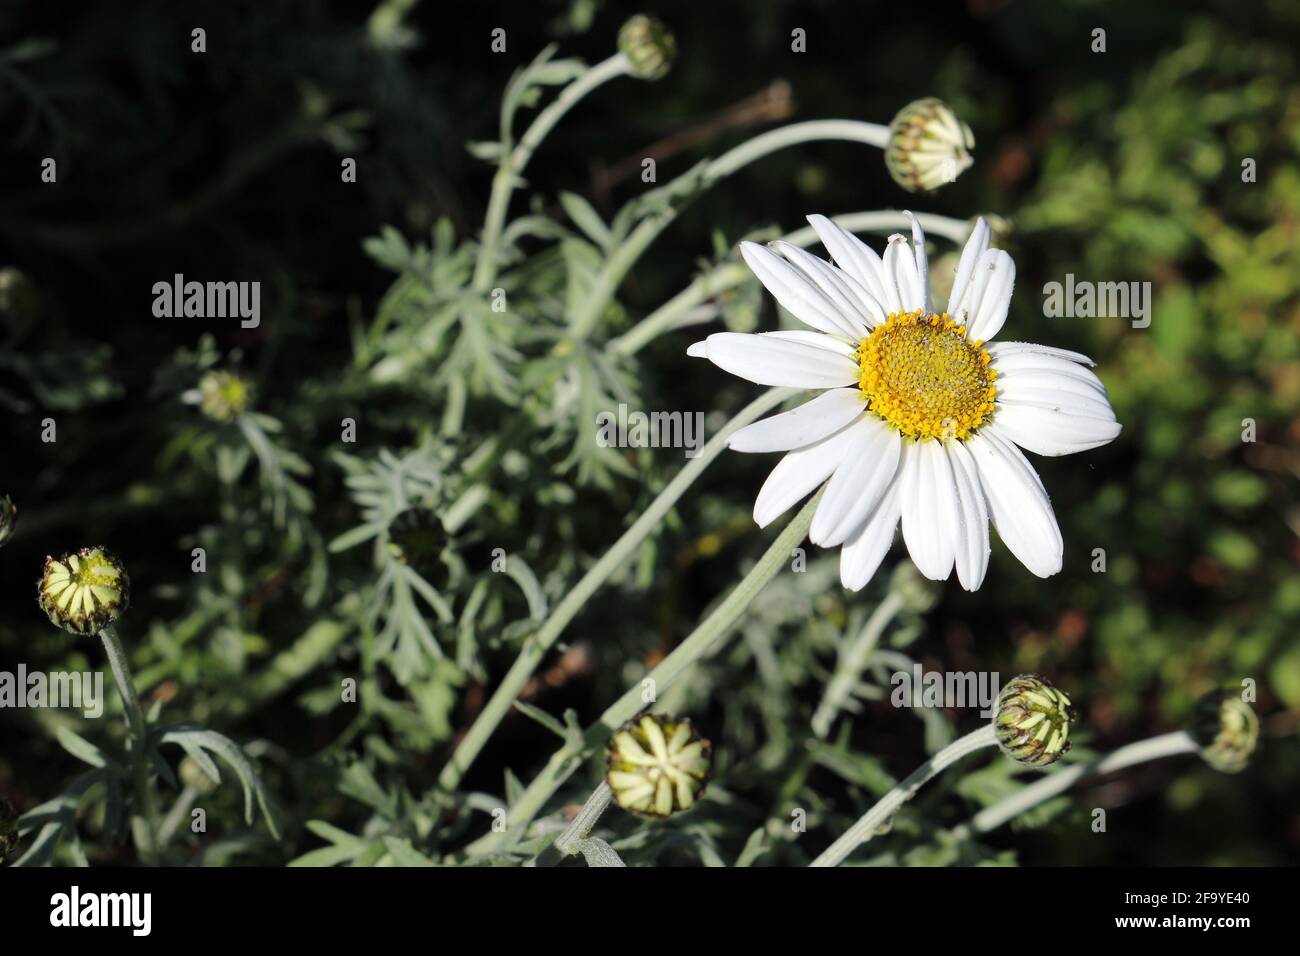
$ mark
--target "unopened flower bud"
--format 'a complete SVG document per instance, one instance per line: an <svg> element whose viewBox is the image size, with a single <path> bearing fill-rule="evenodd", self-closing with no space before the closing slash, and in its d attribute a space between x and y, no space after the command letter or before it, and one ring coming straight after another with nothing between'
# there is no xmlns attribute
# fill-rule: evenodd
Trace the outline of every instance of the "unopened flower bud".
<svg viewBox="0 0 1300 956"><path fill-rule="evenodd" d="M1056 761L1071 748L1068 740L1070 724L1074 716L1069 698L1045 679L1035 675L1020 675L1008 682L999 693L994 724L998 744L1003 753L1012 759L1031 766L1045 767Z"/></svg>
<svg viewBox="0 0 1300 956"><path fill-rule="evenodd" d="M1236 773L1245 769L1257 745L1259 733L1259 720L1252 707L1242 699L1239 694L1224 690L1215 690L1205 695L1198 701L1193 714L1191 734L1200 747L1203 759L1214 769L1224 773Z"/></svg>
<svg viewBox="0 0 1300 956"><path fill-rule="evenodd" d="M232 423L246 412L251 404L253 396L252 386L246 379L227 371L208 371L199 382L199 402L201 411L211 419L221 423Z"/></svg>
<svg viewBox="0 0 1300 956"><path fill-rule="evenodd" d="M114 623L129 604L129 578L121 562L103 547L90 547L55 558L47 555L38 587L38 602L52 623L75 634L93 634Z"/></svg>
<svg viewBox="0 0 1300 956"><path fill-rule="evenodd" d="M907 191L932 191L955 179L974 162L969 152L974 146L974 139L970 129L938 98L928 97L911 102L901 109L890 124L891 137L885 153L886 165L893 179Z"/></svg>
<svg viewBox="0 0 1300 956"><path fill-rule="evenodd" d="M665 818L676 812L687 810L696 803L703 792L711 769L712 759L710 742L698 734L689 719L679 719L657 714L646 714L624 725L613 735L607 750L607 781L613 792L614 802L627 811L641 815Z"/></svg>
<svg viewBox="0 0 1300 956"><path fill-rule="evenodd" d="M662 22L656 18L644 15L635 15L625 22L619 32L618 47L631 63L633 76L645 80L658 80L668 73L676 52L675 39Z"/></svg>

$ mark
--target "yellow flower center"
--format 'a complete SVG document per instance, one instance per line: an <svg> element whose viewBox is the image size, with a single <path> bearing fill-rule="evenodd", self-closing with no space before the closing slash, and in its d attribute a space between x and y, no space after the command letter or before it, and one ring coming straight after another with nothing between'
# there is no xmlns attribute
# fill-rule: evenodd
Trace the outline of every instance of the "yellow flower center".
<svg viewBox="0 0 1300 956"><path fill-rule="evenodd" d="M936 438L966 438L988 419L994 409L996 371L990 367L991 357L979 341L967 341L964 327L949 319L946 314L925 314L919 311L891 314L860 343L857 352L860 370L859 385L868 400L870 410L904 434L915 439Z"/></svg>

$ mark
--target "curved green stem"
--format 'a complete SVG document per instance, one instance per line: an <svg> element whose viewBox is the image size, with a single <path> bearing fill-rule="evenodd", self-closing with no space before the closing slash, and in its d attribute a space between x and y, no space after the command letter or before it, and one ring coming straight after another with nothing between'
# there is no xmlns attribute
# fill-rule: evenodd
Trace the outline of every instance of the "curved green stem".
<svg viewBox="0 0 1300 956"><path fill-rule="evenodd" d="M948 766L972 752L996 744L995 728L991 722L954 742L936 754L883 797L847 831L809 865L813 867L836 867L859 846L869 841L903 804L912 798L922 786Z"/></svg>
<svg viewBox="0 0 1300 956"><path fill-rule="evenodd" d="M625 55L620 52L591 67L566 87L535 119L521 140L500 165L494 179L473 279L475 290L486 291L497 274L498 262L498 246L511 195L537 147L559 121L573 106L590 92L611 79L629 73L631 66Z"/></svg>
<svg viewBox="0 0 1300 956"><path fill-rule="evenodd" d="M701 473L725 448L729 436L795 394L794 389L771 389L734 416L669 483L649 506L555 608L541 628L524 643L515 662L461 741L439 776L438 789L447 794L455 789L548 651L592 595L617 570L625 566L630 557Z"/></svg>
<svg viewBox="0 0 1300 956"><path fill-rule="evenodd" d="M489 833L466 848L470 855L490 853L501 847L512 834L522 834L538 812L577 767L607 741L611 733L643 710L675 683L688 668L715 649L759 592L790 559L792 551L804 539L824 489L811 498L776 538L755 565L719 605L697 626L695 630L640 682L630 688L585 731L581 740L564 746L552 756L542 773L532 781L509 811L505 831ZM647 681L654 692L648 698L643 689Z"/></svg>
<svg viewBox="0 0 1300 956"><path fill-rule="evenodd" d="M1095 761L1073 765L1044 777L974 815L968 822L948 832L956 839L967 839L974 835L987 833L1037 805L1065 791L1082 778L1111 772L1148 761L1181 754L1198 752L1199 746L1185 730L1156 736L1127 745Z"/></svg>
<svg viewBox="0 0 1300 956"><path fill-rule="evenodd" d="M817 140L839 140L863 143L883 149L887 147L890 133L887 126L849 120L819 120L791 124L756 136L709 163L701 170L693 170L657 190L645 195L639 202L644 205L658 201L663 203L662 208L640 222L628 237L605 262L581 308L570 319L570 335L577 339L587 338L604 313L616 290L631 267L650 244L676 217L680 209L680 200L672 201L680 192L691 198L747 165L775 151L794 145Z"/></svg>

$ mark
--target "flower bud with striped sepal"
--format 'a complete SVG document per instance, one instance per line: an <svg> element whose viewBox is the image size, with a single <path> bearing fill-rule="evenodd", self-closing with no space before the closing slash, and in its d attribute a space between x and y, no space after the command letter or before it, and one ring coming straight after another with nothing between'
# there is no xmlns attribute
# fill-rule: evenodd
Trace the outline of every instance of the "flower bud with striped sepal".
<svg viewBox="0 0 1300 956"><path fill-rule="evenodd" d="M1014 760L1031 766L1044 767L1054 763L1069 750L1068 734L1074 714L1069 698L1045 679L1035 675L1019 675L1007 683L1000 692L993 724L998 744L1004 754Z"/></svg>
<svg viewBox="0 0 1300 956"><path fill-rule="evenodd" d="M1203 759L1214 769L1224 773L1237 773L1245 769L1257 745L1259 733L1259 720L1252 707L1236 693L1224 690L1215 690L1203 696L1195 706L1190 733L1200 747Z"/></svg>
<svg viewBox="0 0 1300 956"><path fill-rule="evenodd" d="M910 192L930 192L955 179L974 163L969 151L974 148L974 139L970 129L940 99L928 97L911 102L901 109L890 124L890 140L885 152L886 165L894 181Z"/></svg>

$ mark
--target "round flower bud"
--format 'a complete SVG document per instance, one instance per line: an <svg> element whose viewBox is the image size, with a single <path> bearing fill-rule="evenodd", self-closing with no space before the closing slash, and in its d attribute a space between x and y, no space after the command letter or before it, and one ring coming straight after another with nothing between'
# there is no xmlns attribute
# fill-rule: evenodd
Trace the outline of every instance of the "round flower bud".
<svg viewBox="0 0 1300 956"><path fill-rule="evenodd" d="M612 737L607 750L607 781L613 793L614 802L624 809L635 814L660 818L688 809L696 803L703 792L711 769L712 759L710 742L698 734L689 719L680 719L658 714L646 714L622 726Z"/></svg>
<svg viewBox="0 0 1300 956"><path fill-rule="evenodd" d="M52 623L75 634L93 634L114 623L129 604L129 578L121 562L103 547L90 547L55 558L47 555L38 587L38 602Z"/></svg>
<svg viewBox="0 0 1300 956"><path fill-rule="evenodd" d="M974 146L974 138L968 126L960 121L942 101L932 96L911 102L901 109L890 124L891 137L885 152L886 165L893 179L907 191L932 191L955 179L974 162L969 152Z"/></svg>
<svg viewBox="0 0 1300 956"><path fill-rule="evenodd" d="M18 815L14 807L7 799L0 797L0 863L4 862L17 846L18 838L17 823Z"/></svg>
<svg viewBox="0 0 1300 956"><path fill-rule="evenodd" d="M675 38L658 18L637 14L624 23L619 32L618 47L630 62L632 75L642 80L658 80L668 73L676 52Z"/></svg>
<svg viewBox="0 0 1300 956"><path fill-rule="evenodd" d="M1237 773L1245 769L1257 744L1259 733L1259 720L1252 707L1237 694L1229 691L1217 690L1204 695L1195 706L1190 733L1200 747L1203 759L1214 769L1224 773Z"/></svg>
<svg viewBox="0 0 1300 956"><path fill-rule="evenodd" d="M186 756L182 761L179 767L179 777L184 786L193 790L200 795L206 795L215 791L219 784L192 757Z"/></svg>
<svg viewBox="0 0 1300 956"><path fill-rule="evenodd" d="M17 520L17 509L8 495L0 496L0 546L4 545L13 536Z"/></svg>
<svg viewBox="0 0 1300 956"><path fill-rule="evenodd" d="M1069 698L1045 679L1034 675L1019 675L1003 686L998 698L994 726L998 744L1003 753L1012 759L1031 766L1045 767L1056 761L1071 748L1067 737L1074 714Z"/></svg>
<svg viewBox="0 0 1300 956"><path fill-rule="evenodd" d="M253 394L252 386L247 380L230 372L217 370L207 372L199 382L199 402L201 411L211 419L224 424L233 422L246 412L251 405Z"/></svg>

